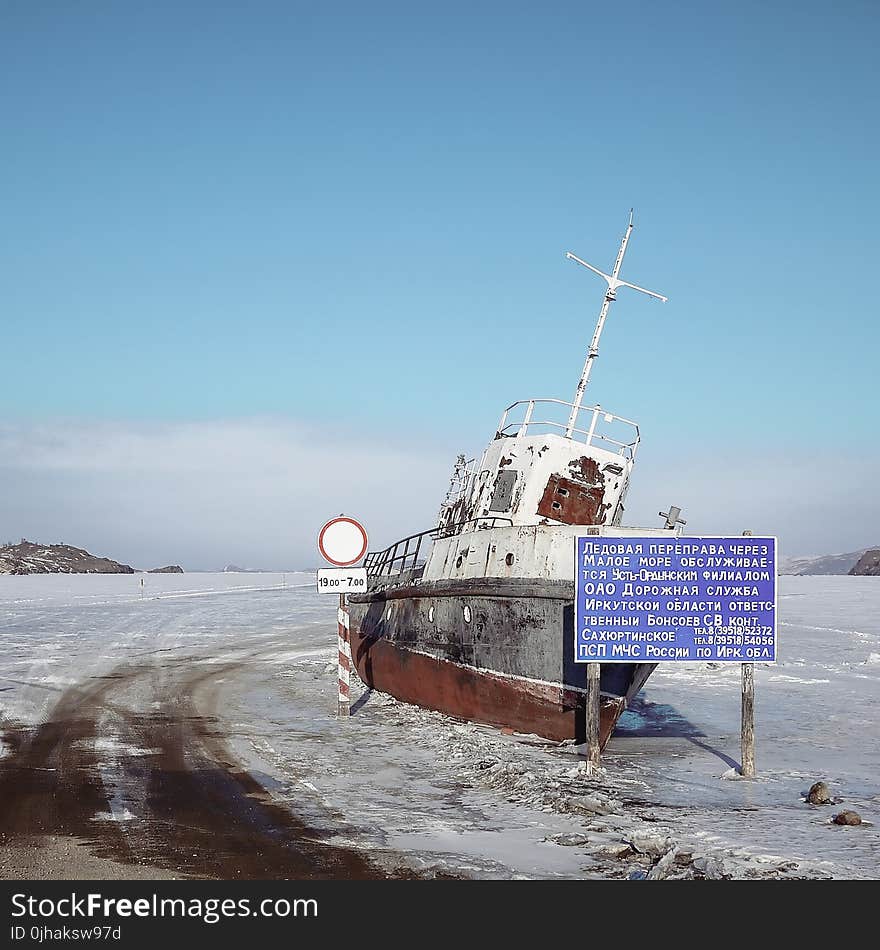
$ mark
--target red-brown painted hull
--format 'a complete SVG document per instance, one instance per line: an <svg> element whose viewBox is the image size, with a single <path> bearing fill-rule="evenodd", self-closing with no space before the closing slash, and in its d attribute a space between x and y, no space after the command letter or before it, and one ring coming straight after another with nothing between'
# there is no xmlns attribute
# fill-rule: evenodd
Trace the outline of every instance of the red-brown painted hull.
<svg viewBox="0 0 880 950"><path fill-rule="evenodd" d="M583 741L584 716L582 694L557 686L504 676L401 648L383 638L373 639L363 638L353 622L350 633L352 658L361 679L369 686L392 695L401 700L435 710L455 717L541 736L557 741L572 739ZM601 696L600 743L606 744L626 704L623 698Z"/></svg>

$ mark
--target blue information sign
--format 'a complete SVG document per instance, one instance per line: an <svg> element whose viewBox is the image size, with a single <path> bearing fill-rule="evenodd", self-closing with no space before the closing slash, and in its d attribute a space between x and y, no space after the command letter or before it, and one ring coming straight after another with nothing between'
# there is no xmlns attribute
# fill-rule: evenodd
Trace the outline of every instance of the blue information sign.
<svg viewBox="0 0 880 950"><path fill-rule="evenodd" d="M575 662L617 663L683 661L776 662L776 538L743 536L727 538L592 537L575 537Z"/></svg>

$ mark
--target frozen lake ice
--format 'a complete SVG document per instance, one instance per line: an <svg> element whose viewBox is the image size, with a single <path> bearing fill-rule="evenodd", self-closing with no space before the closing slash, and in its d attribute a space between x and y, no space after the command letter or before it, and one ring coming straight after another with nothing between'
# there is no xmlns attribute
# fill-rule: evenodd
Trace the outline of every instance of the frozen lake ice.
<svg viewBox="0 0 880 950"><path fill-rule="evenodd" d="M880 861L880 580L855 577L781 577L779 587L779 663L755 669L758 778L739 778L739 666L670 665L659 668L623 719L603 758L604 773L596 780L579 775L577 749L461 722L355 688L356 713L348 722L335 719L335 598L316 594L311 574L188 574L184 575L40 575L0 578L0 726L10 733L46 721L68 688L114 674L118 669L169 662L203 670L216 699L212 715L229 751L276 801L341 842L374 853L399 852L414 869L477 877L571 877L688 876L696 868L708 876L877 878ZM143 803L120 780L123 760L151 755L115 734L110 710L105 733L91 740L110 793L108 810L95 818L124 828L137 818ZM819 778L828 782L838 803L820 808L803 802L808 787ZM156 701L147 678L125 700L148 711ZM836 827L829 819L843 808L856 809L866 823L855 827ZM11 742L0 742L0 769L15 756Z"/></svg>

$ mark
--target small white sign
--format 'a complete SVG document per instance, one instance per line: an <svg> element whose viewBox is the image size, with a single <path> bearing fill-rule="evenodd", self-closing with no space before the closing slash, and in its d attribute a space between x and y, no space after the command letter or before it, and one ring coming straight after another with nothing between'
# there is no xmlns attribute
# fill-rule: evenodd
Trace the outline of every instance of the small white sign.
<svg viewBox="0 0 880 950"><path fill-rule="evenodd" d="M317 569L317 589L319 593L335 593L364 592L367 588L367 572L365 568L346 568L334 569Z"/></svg>

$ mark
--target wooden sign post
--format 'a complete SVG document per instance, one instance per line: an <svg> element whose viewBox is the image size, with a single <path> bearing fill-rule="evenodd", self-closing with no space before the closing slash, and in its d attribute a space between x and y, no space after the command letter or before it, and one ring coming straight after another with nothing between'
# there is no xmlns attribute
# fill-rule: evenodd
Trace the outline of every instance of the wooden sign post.
<svg viewBox="0 0 880 950"><path fill-rule="evenodd" d="M600 714L599 688L600 680L600 663L587 663L587 670L585 706L586 726L587 766L586 771L587 775L594 775L598 773L600 766L599 722Z"/></svg>
<svg viewBox="0 0 880 950"><path fill-rule="evenodd" d="M745 777L755 777L756 773L755 758L754 709L754 663L743 663L742 668L741 736L741 759L742 765L741 774ZM752 530L746 530L741 533L744 538L752 536Z"/></svg>
<svg viewBox="0 0 880 950"><path fill-rule="evenodd" d="M742 663L742 670L741 741L741 759L742 763L741 776L746 777L755 777L756 773L755 756L754 709L754 663Z"/></svg>

